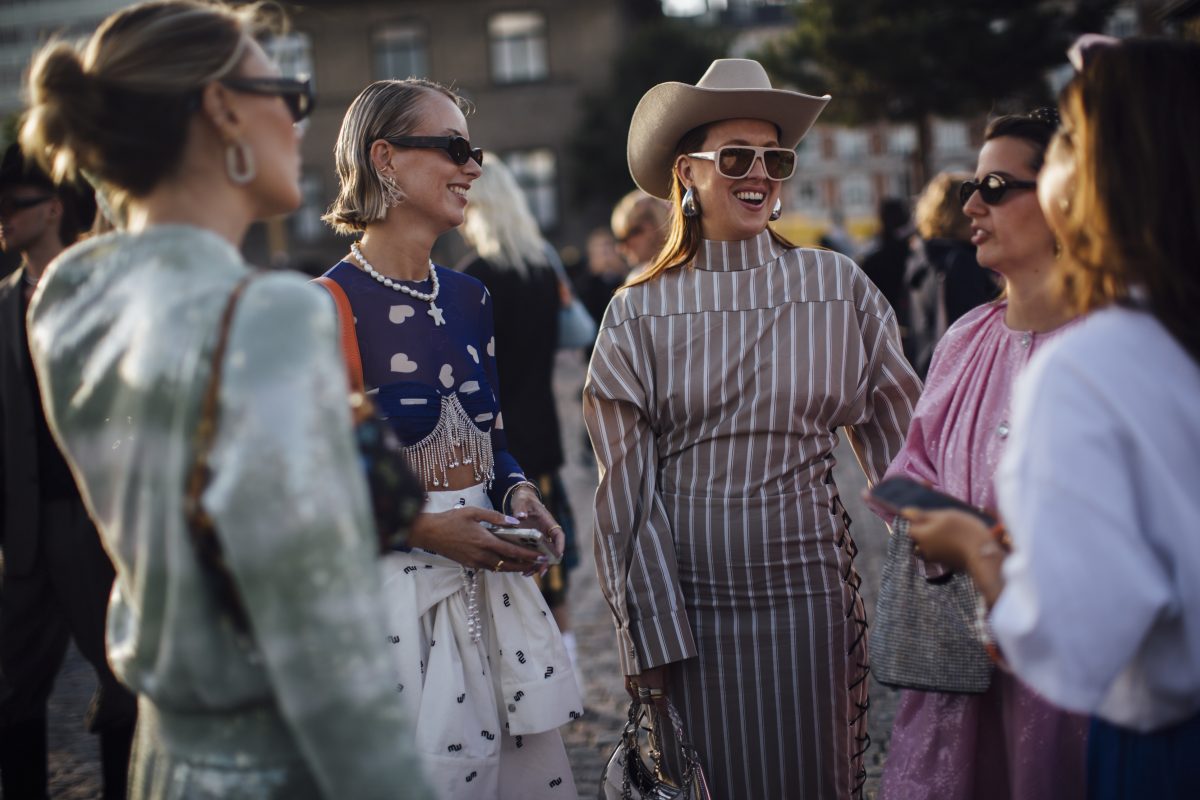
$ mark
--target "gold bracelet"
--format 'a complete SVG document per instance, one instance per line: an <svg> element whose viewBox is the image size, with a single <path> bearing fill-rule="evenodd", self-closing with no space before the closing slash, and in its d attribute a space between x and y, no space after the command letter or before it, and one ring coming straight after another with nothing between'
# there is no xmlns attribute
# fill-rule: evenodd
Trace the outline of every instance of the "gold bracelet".
<svg viewBox="0 0 1200 800"><path fill-rule="evenodd" d="M511 512L511 502L512 496L516 489L523 486L527 486L533 490L537 496L539 503L542 497L536 485L527 480L523 480L516 483L507 490L502 500L502 508L506 514Z"/></svg>

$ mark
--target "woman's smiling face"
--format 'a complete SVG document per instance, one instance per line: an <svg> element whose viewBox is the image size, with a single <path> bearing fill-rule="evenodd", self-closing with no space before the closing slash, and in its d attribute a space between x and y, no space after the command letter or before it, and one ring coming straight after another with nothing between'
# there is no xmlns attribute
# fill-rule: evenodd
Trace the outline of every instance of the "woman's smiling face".
<svg viewBox="0 0 1200 800"><path fill-rule="evenodd" d="M685 187L692 187L701 209L700 222L704 238L721 241L739 241L754 237L765 229L771 212L780 194L781 183L768 178L761 158L756 158L748 174L736 180L720 175L713 161L680 155L676 168ZM735 119L717 122L708 126L704 141L699 151L714 151L728 145L747 145L759 147L780 147L776 125L765 120Z"/></svg>

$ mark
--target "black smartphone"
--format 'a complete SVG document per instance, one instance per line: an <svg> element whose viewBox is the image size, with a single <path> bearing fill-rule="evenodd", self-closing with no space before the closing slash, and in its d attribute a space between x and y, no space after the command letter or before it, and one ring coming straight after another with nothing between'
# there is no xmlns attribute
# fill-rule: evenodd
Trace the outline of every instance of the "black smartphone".
<svg viewBox="0 0 1200 800"><path fill-rule="evenodd" d="M889 513L898 514L902 509L912 507L927 510L955 509L973 514L990 527L995 525L997 521L994 517L980 509L943 492L938 491L906 477L892 477L878 483L869 492L870 499Z"/></svg>

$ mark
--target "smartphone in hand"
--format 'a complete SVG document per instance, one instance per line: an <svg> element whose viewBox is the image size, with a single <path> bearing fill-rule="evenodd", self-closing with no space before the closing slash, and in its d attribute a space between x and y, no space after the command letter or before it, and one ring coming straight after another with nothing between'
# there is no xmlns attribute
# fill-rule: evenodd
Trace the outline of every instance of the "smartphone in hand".
<svg viewBox="0 0 1200 800"><path fill-rule="evenodd" d="M882 481L874 486L869 493L870 500L888 512L897 515L902 509L913 507L925 510L940 510L953 509L967 512L979 518L990 528L998 522L993 516L982 510L952 496L926 486L912 479L897 476Z"/></svg>
<svg viewBox="0 0 1200 800"><path fill-rule="evenodd" d="M554 552L549 540L541 531L531 528L511 528L488 525L488 528L492 534L506 541L525 547L536 550L547 558L547 564L554 565L560 563L560 557Z"/></svg>

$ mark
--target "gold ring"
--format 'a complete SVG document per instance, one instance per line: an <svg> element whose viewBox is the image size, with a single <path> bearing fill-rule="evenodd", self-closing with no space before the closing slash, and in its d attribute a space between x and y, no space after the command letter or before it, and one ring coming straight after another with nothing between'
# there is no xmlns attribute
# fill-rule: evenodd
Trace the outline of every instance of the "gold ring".
<svg viewBox="0 0 1200 800"><path fill-rule="evenodd" d="M504 563L504 559L500 559L492 570L497 572L501 570L501 568Z"/></svg>
<svg viewBox="0 0 1200 800"><path fill-rule="evenodd" d="M555 525L548 529L548 533L552 533L555 530L563 530L562 526L560 525Z"/></svg>

